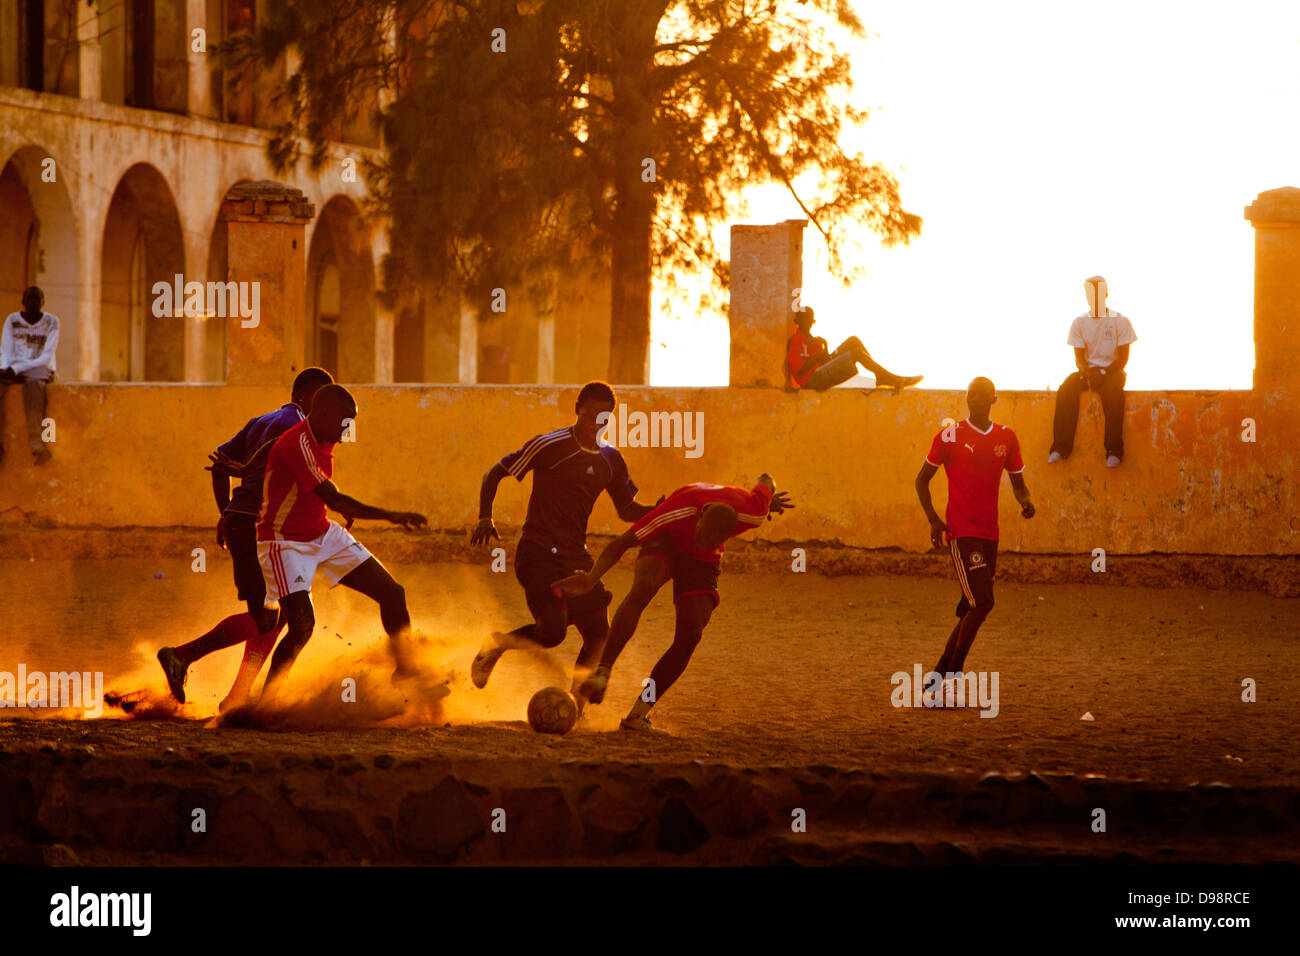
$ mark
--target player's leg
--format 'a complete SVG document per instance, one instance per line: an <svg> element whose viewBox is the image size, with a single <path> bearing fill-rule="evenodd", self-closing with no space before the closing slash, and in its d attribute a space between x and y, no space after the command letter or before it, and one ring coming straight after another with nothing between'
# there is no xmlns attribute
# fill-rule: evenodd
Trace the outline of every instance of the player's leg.
<svg viewBox="0 0 1300 956"><path fill-rule="evenodd" d="M43 463L51 457L51 453L42 436L43 424L46 414L46 384L53 379L53 374L48 369L28 371L22 374L24 406L26 416L29 447L37 464Z"/></svg>
<svg viewBox="0 0 1300 956"><path fill-rule="evenodd" d="M1105 450L1108 457L1113 456L1122 460L1124 454L1123 433L1123 425L1126 397L1125 388L1126 374L1121 371L1107 374L1100 389L1105 423Z"/></svg>
<svg viewBox="0 0 1300 956"><path fill-rule="evenodd" d="M535 621L505 633L493 633L480 649L471 666L471 680L477 688L484 688L499 659L508 650L530 647L550 649L562 643L567 632L569 617L565 601L552 591L551 584L573 572L549 552L529 543L521 543L516 554L516 578L523 588L527 605Z"/></svg>
<svg viewBox="0 0 1300 956"><path fill-rule="evenodd" d="M280 614L287 626L287 631L272 657L260 702L264 704L272 703L281 690L290 668L312 635L315 623L314 612L309 591L303 590L286 594L280 601Z"/></svg>
<svg viewBox="0 0 1300 956"><path fill-rule="evenodd" d="M996 542L973 538L964 538L960 540L959 553L964 565L964 571L969 591L972 596L970 608L962 618L955 652L944 673L963 671L966 658L980 627L994 606L993 577L996 558Z"/></svg>
<svg viewBox="0 0 1300 956"><path fill-rule="evenodd" d="M902 376L891 372L875 361L861 341L855 336L844 341L833 354L838 355L844 353L850 354L855 358L855 363L872 372L876 380L878 386L899 388L917 384L924 376Z"/></svg>
<svg viewBox="0 0 1300 956"><path fill-rule="evenodd" d="M805 383L804 388L820 391L827 390L845 382L857 374L857 364L856 357L849 352L842 352L834 356L813 371Z"/></svg>
<svg viewBox="0 0 1300 956"><path fill-rule="evenodd" d="M593 704L602 702L612 667L635 631L642 613L671 575L671 559L668 554L653 548L644 548L634 565L632 586L614 614L599 664L591 674L580 686L580 694Z"/></svg>
<svg viewBox="0 0 1300 956"><path fill-rule="evenodd" d="M270 655L282 623L276 609L265 607L266 588L257 553L256 522L253 517L240 515L226 522L227 544L235 565L236 581L240 597L246 601L249 615L255 623L257 634L245 641L243 655L234 681L227 695L219 704L219 711L223 712L246 701L250 695L252 686L264 662Z"/></svg>
<svg viewBox="0 0 1300 956"><path fill-rule="evenodd" d="M1050 452L1049 461L1068 458L1072 451L1076 432L1080 397L1086 384L1082 374L1078 370L1067 377L1057 391L1053 431L1053 442Z"/></svg>
<svg viewBox="0 0 1300 956"><path fill-rule="evenodd" d="M162 647L157 655L172 694L180 702L185 703L184 689L188 667L206 655L239 643L252 642L256 645L258 637L257 619L250 614L235 614L223 619L213 629L192 641L177 647ZM227 543L231 554L236 587L240 598L248 601L251 610L254 598L260 615L265 595L265 587L256 549L255 520L250 515L245 522L241 516L232 515L226 522Z"/></svg>
<svg viewBox="0 0 1300 956"><path fill-rule="evenodd" d="M644 688L621 725L624 729L635 730L654 729L649 727L648 716L654 706L683 673L697 647L717 602L716 591L697 591L678 595L676 599L676 623L672 645L664 653L651 671L650 681Z"/></svg>
<svg viewBox="0 0 1300 956"><path fill-rule="evenodd" d="M363 562L338 579L338 583L367 596L379 604L382 625L390 641L390 646L396 666L394 677L414 676L418 671L412 655L409 641L410 619L404 589L374 556L368 556Z"/></svg>

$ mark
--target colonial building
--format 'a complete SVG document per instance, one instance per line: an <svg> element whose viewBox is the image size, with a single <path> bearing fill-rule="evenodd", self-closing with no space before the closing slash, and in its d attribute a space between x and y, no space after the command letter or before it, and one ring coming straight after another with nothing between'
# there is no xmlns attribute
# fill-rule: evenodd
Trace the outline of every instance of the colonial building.
<svg viewBox="0 0 1300 956"><path fill-rule="evenodd" d="M380 102L358 104L357 119L338 132L323 168L313 172L306 162L278 174L265 154L270 128L285 118L276 91L292 64L281 62L238 76L222 70L212 50L234 32L255 29L270 0L0 0L0 315L18 308L22 287L40 284L63 325L57 358L60 381L217 382L227 381L226 323L179 309L159 316L154 288L159 282L223 282L230 267L221 203L234 185L272 179L301 190L315 210L305 233L307 263L303 321L305 361L327 367L343 382L574 382L604 375L608 364L609 285L606 269L589 278L567 278L551 315L542 318L523 295L511 295L504 315L452 292L427 288L389 307L377 295L381 262L389 247L388 223L368 217L362 163L379 145L373 119Z"/></svg>

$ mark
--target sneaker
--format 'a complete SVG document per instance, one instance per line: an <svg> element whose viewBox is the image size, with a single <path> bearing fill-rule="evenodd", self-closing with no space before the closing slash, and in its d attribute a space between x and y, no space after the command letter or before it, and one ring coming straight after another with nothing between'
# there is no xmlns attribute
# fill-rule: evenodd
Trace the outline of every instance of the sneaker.
<svg viewBox="0 0 1300 956"><path fill-rule="evenodd" d="M484 688L493 670L500 658L508 648L498 640L498 635L494 634L478 653L471 666L471 676L473 684L480 689Z"/></svg>
<svg viewBox="0 0 1300 956"><path fill-rule="evenodd" d="M1119 466L1122 460L1119 456L1113 455L1109 455L1106 460L1106 467L1111 468L1115 468Z"/></svg>
<svg viewBox="0 0 1300 956"><path fill-rule="evenodd" d="M1063 456L1057 451L1051 451L1047 460L1049 464L1053 464L1063 460Z"/></svg>
<svg viewBox="0 0 1300 956"><path fill-rule="evenodd" d="M164 647L156 654L165 676L172 696L180 703L186 703L184 688L187 680L187 671L188 665L181 660L173 647Z"/></svg>
<svg viewBox="0 0 1300 956"><path fill-rule="evenodd" d="M889 374L876 377L876 385L880 388L888 388L898 390L913 386L920 382L924 376L901 376Z"/></svg>
<svg viewBox="0 0 1300 956"><path fill-rule="evenodd" d="M583 682L580 687L578 696L583 697L592 704L598 704L602 702L606 691L611 669L603 664L598 666Z"/></svg>
<svg viewBox="0 0 1300 956"><path fill-rule="evenodd" d="M620 729L630 731L656 735L671 736L668 732L652 726L646 716L628 717L623 719L620 723Z"/></svg>

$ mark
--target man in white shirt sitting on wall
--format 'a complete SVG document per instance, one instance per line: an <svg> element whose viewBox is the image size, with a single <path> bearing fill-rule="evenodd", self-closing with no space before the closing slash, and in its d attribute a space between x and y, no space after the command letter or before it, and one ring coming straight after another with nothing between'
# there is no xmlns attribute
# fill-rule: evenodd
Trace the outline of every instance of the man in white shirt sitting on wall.
<svg viewBox="0 0 1300 956"><path fill-rule="evenodd" d="M27 423L28 442L36 464L42 464L50 459L51 453L42 437L46 408L46 385L53 379L55 371L55 356L59 335L59 317L43 311L44 293L39 287L32 286L23 291L21 311L9 314L0 333L0 463L4 459L3 436L4 397L9 385L21 383Z"/></svg>
<svg viewBox="0 0 1300 956"><path fill-rule="evenodd" d="M1090 310L1075 318L1070 328L1067 344L1074 348L1077 370L1064 380L1058 392L1055 412L1053 445L1048 460L1052 464L1069 457L1073 448L1081 392L1089 390L1097 392L1101 399L1105 422L1106 467L1118 467L1123 457L1123 422L1125 403L1125 372L1130 346L1137 338L1129 318L1106 307L1107 285L1103 276L1092 276L1084 284Z"/></svg>

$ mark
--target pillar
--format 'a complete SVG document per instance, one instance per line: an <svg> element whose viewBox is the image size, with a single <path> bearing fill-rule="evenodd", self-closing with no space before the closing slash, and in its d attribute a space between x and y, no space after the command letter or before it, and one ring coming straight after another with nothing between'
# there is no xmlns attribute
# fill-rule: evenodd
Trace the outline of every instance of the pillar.
<svg viewBox="0 0 1300 956"><path fill-rule="evenodd" d="M1296 344L1300 337L1300 188L1286 187L1260 193L1255 201L1245 209L1245 217L1253 225L1255 232L1254 333L1255 349L1254 390L1300 391L1300 368L1296 365L1300 352Z"/></svg>
<svg viewBox="0 0 1300 956"><path fill-rule="evenodd" d="M783 365L789 337L793 329L792 316L797 294L802 284L803 231L807 220L788 220L779 224L758 226L740 225L731 227L730 301L728 315L731 336L730 357L730 386L785 387L786 381Z"/></svg>
<svg viewBox="0 0 1300 956"><path fill-rule="evenodd" d="M225 197L220 214L227 224L228 281L248 290L244 283L256 283L259 309L255 320L241 317L236 309L227 309L227 384L289 385L304 365L306 261L305 227L316 212L300 190L276 182L262 181L235 186Z"/></svg>

